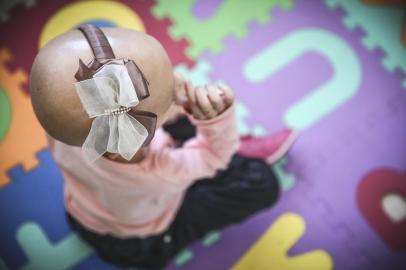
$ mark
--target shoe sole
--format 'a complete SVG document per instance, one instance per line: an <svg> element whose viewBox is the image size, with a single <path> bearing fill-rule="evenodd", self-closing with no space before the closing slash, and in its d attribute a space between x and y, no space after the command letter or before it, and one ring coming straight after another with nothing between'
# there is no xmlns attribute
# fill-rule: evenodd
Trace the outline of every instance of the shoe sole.
<svg viewBox="0 0 406 270"><path fill-rule="evenodd" d="M272 164L281 159L289 150L295 141L298 136L298 132L294 131L287 137L287 138L283 143L278 149L276 152L266 159L267 163Z"/></svg>

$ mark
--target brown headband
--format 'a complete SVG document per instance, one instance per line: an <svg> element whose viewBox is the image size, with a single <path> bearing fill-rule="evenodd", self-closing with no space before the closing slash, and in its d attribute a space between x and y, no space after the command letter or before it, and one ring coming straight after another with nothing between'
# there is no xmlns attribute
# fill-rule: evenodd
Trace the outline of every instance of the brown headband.
<svg viewBox="0 0 406 270"><path fill-rule="evenodd" d="M148 88L149 83L140 69L134 61L125 59L116 59L113 51L106 37L100 28L89 24L88 24L77 27L85 36L96 58L87 65L79 58L79 68L74 77L79 81L86 80L92 78L95 73L100 70L102 66L109 64L124 64L130 77L136 92L138 99L142 101L150 96ZM128 113L139 121L148 131L148 136L144 143L144 146L148 145L154 136L157 120L156 114L147 111L137 110L133 106Z"/></svg>

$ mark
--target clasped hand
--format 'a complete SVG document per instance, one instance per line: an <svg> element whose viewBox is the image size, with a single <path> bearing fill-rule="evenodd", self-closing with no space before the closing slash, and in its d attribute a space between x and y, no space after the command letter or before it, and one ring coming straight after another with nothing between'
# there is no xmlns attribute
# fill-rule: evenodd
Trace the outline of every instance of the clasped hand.
<svg viewBox="0 0 406 270"><path fill-rule="evenodd" d="M207 84L203 87L193 87L189 81L185 80L182 75L175 73L174 76L175 79L174 100L176 104L182 106L188 113L192 114L194 118L201 120L208 120L214 118L219 115L234 103L234 94L230 87L223 84L215 85Z"/></svg>

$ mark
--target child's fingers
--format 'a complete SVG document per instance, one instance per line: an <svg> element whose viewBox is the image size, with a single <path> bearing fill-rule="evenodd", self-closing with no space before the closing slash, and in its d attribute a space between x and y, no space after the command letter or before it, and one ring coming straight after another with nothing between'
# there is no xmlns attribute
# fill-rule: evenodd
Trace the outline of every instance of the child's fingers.
<svg viewBox="0 0 406 270"><path fill-rule="evenodd" d="M216 116L217 114L215 110L213 108L209 100L207 93L203 88L199 87L200 88L197 88L195 92L196 96L196 102L200 110L203 114L205 116L208 118L212 118Z"/></svg>
<svg viewBox="0 0 406 270"><path fill-rule="evenodd" d="M186 90L185 88L187 98L189 102L190 107L191 106L196 104L195 91L193 88L193 87L189 81L186 82L186 88L185 86Z"/></svg>
<svg viewBox="0 0 406 270"><path fill-rule="evenodd" d="M201 112L196 103L195 89L194 89L189 81L186 84L186 94L188 98L188 102L186 108L185 106L186 111L193 114L193 116L197 119L203 120L206 119L206 118L202 112Z"/></svg>
<svg viewBox="0 0 406 270"><path fill-rule="evenodd" d="M175 104L182 106L186 103L188 102L187 96L186 95L185 88L183 88L183 92L179 91L179 90L174 92L174 100Z"/></svg>
<svg viewBox="0 0 406 270"><path fill-rule="evenodd" d="M209 85L210 86L206 86L206 87L208 94L209 102L210 100L212 107L217 111L215 112L220 113L225 109L225 105L221 96L220 97L220 92L221 90L216 87Z"/></svg>
<svg viewBox="0 0 406 270"><path fill-rule="evenodd" d="M184 88L184 96L183 96L181 104L177 104L183 107L184 109L185 110L190 113L191 111L191 102L189 97L190 95L194 95L193 92L194 91L192 86L190 82L191 81L185 81Z"/></svg>
<svg viewBox="0 0 406 270"><path fill-rule="evenodd" d="M219 88L223 91L223 96L222 94L223 101L226 107L228 107L232 104L234 100L234 96L233 92L230 87L227 86L223 84L219 84Z"/></svg>

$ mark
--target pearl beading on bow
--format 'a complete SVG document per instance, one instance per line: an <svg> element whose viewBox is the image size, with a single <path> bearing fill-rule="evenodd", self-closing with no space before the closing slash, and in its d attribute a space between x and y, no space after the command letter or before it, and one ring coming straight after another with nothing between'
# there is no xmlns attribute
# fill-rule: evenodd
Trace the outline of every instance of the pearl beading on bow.
<svg viewBox="0 0 406 270"><path fill-rule="evenodd" d="M132 110L131 109L130 107L119 107L121 108L109 109L105 109L104 111L104 115L118 115L122 114L127 113Z"/></svg>

